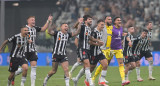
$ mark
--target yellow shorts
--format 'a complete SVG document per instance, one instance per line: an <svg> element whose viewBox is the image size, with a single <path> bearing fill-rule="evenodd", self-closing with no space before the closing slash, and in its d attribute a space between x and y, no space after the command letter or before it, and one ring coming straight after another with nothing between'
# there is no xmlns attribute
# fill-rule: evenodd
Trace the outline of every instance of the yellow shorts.
<svg viewBox="0 0 160 86"><path fill-rule="evenodd" d="M103 53L107 59L107 60L111 60L113 57L114 56L110 53L110 49L105 49L107 50L102 50Z"/></svg>
<svg viewBox="0 0 160 86"><path fill-rule="evenodd" d="M118 58L123 58L123 53L122 49L118 49L120 50L111 50L111 53L115 55L117 59Z"/></svg>

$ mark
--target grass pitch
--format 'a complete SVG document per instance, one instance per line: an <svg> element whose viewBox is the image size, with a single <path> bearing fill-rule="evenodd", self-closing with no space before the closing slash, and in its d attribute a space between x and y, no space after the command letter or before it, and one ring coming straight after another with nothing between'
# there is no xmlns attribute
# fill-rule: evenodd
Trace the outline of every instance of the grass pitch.
<svg viewBox="0 0 160 86"><path fill-rule="evenodd" d="M153 76L157 79L153 81L148 80L148 67L141 67L141 77L145 80L142 82L137 82L136 77L136 72L134 69L132 72L129 77L129 78L131 82L128 86L160 86L160 68L159 66L155 66L153 69ZM119 72L118 67L109 67L107 73L106 81L107 79L109 82L108 86L121 86L121 80ZM60 65L57 72L57 73L50 78L47 84L47 86L65 86L64 75L64 74L63 70ZM51 66L46 66L42 67L37 67L37 73L36 86L42 86L44 78L46 77L47 73L51 70ZM9 76L8 67L6 66L0 66L0 86L6 86L7 84L7 77ZM21 75L17 76L15 80L15 85L13 86L20 86L21 79ZM27 78L25 85L26 86L30 86L30 69L29 67ZM79 86L85 86L84 83L85 76L84 78L84 76L79 80L78 85ZM73 73L73 77L77 75L79 71L82 67L83 66L79 66ZM95 82L96 84L96 86L98 86L98 77ZM73 86L73 83L71 79L70 82L70 86ZM71 66L70 67L71 69Z"/></svg>

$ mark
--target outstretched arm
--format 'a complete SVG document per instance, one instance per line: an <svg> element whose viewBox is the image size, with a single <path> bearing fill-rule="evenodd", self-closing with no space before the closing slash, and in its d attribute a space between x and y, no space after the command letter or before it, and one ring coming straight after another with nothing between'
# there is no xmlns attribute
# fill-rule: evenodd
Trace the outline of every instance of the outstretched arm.
<svg viewBox="0 0 160 86"><path fill-rule="evenodd" d="M83 20L83 18L79 18L78 22L80 22L76 24L78 24L78 28L75 33L73 31L72 33L72 37L78 35L80 33L81 27Z"/></svg>
<svg viewBox="0 0 160 86"><path fill-rule="evenodd" d="M53 15L52 17L51 14L48 18L47 22L45 24L41 29L41 31L44 31L48 28L49 24L52 24Z"/></svg>
<svg viewBox="0 0 160 86"><path fill-rule="evenodd" d="M0 47L0 52L1 54L2 50L8 42L8 40L5 40L1 46Z"/></svg>

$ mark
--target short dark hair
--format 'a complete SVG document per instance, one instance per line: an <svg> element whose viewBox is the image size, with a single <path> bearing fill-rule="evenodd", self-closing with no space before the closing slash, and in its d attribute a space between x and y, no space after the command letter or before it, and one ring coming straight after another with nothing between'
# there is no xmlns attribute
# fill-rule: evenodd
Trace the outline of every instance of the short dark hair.
<svg viewBox="0 0 160 86"><path fill-rule="evenodd" d="M35 16L30 16L26 19L28 20L30 18L35 18Z"/></svg>
<svg viewBox="0 0 160 86"><path fill-rule="evenodd" d="M147 32L148 34L148 30L147 29L143 29L142 32Z"/></svg>
<svg viewBox="0 0 160 86"><path fill-rule="evenodd" d="M105 16L105 20L107 17L112 17L110 15L106 15L108 16Z"/></svg>
<svg viewBox="0 0 160 86"><path fill-rule="evenodd" d="M115 17L113 20L115 25L116 18L117 19L121 17Z"/></svg>
<svg viewBox="0 0 160 86"><path fill-rule="evenodd" d="M85 22L88 18L92 18L92 16L88 15L84 15L83 18L83 19Z"/></svg>
<svg viewBox="0 0 160 86"><path fill-rule="evenodd" d="M97 21L97 25L98 24L101 22L105 22L101 19Z"/></svg>
<svg viewBox="0 0 160 86"><path fill-rule="evenodd" d="M150 22L151 23L153 22L151 21L150 21L146 23L146 26L148 26Z"/></svg>
<svg viewBox="0 0 160 86"><path fill-rule="evenodd" d="M61 23L60 27L61 26L64 24L69 24L67 23Z"/></svg>

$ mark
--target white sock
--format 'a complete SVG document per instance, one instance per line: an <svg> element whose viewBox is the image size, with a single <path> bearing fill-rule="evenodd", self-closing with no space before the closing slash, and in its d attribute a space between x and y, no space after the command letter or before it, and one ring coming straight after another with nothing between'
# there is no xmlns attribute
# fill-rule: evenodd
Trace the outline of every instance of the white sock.
<svg viewBox="0 0 160 86"><path fill-rule="evenodd" d="M125 74L125 79L128 80L129 80L129 75L132 71L133 70L129 70L127 74L126 76Z"/></svg>
<svg viewBox="0 0 160 86"><path fill-rule="evenodd" d="M26 77L22 77L21 80L21 86L24 86L25 80L26 82Z"/></svg>
<svg viewBox="0 0 160 86"><path fill-rule="evenodd" d="M72 73L81 63L80 62L76 62L73 66L70 72Z"/></svg>
<svg viewBox="0 0 160 86"><path fill-rule="evenodd" d="M22 73L22 68L20 66L16 72L15 71L15 76L16 76Z"/></svg>
<svg viewBox="0 0 160 86"><path fill-rule="evenodd" d="M49 81L50 75L49 77L47 73L47 76L45 78L43 83L47 83L48 79Z"/></svg>
<svg viewBox="0 0 160 86"><path fill-rule="evenodd" d="M8 80L7 86L10 86L11 82L12 81Z"/></svg>
<svg viewBox="0 0 160 86"><path fill-rule="evenodd" d="M69 83L69 77L66 77L65 80L66 86L70 86Z"/></svg>
<svg viewBox="0 0 160 86"><path fill-rule="evenodd" d="M105 80L106 75L107 71L108 70L102 70L101 75L100 82L104 82Z"/></svg>
<svg viewBox="0 0 160 86"><path fill-rule="evenodd" d="M31 76L30 74L31 80L31 86L35 86L36 73L36 70L37 66L32 66L31 69Z"/></svg>
<svg viewBox="0 0 160 86"><path fill-rule="evenodd" d="M76 77L77 82L83 75L84 75L85 71L83 67L79 72L77 76Z"/></svg>
<svg viewBox="0 0 160 86"><path fill-rule="evenodd" d="M141 68L137 67L136 68L137 79L140 78L140 69Z"/></svg>
<svg viewBox="0 0 160 86"><path fill-rule="evenodd" d="M152 76L153 65L153 61L149 61L149 68L148 66L149 70L149 77L153 77Z"/></svg>
<svg viewBox="0 0 160 86"><path fill-rule="evenodd" d="M90 69L91 68L87 67L86 66L85 71L86 78L91 86L93 85L93 83L91 77Z"/></svg>

